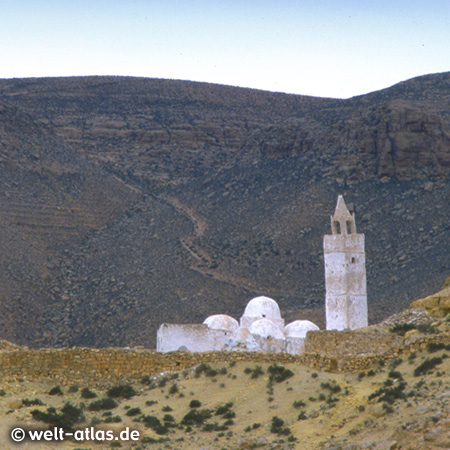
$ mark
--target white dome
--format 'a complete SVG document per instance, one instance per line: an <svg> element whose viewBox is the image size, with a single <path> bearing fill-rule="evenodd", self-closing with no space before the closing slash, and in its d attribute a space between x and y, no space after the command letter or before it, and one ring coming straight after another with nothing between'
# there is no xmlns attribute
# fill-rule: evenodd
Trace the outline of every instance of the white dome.
<svg viewBox="0 0 450 450"><path fill-rule="evenodd" d="M281 319L280 309L276 301L270 298L263 296L257 297L251 300L247 305L243 316L250 317L254 317L272 319Z"/></svg>
<svg viewBox="0 0 450 450"><path fill-rule="evenodd" d="M251 334L258 335L266 338L270 336L277 339L284 339L284 335L282 329L269 319L264 318L257 320L250 325L249 330Z"/></svg>
<svg viewBox="0 0 450 450"><path fill-rule="evenodd" d="M285 333L287 337L292 337L305 338L308 331L312 331L319 330L319 327L310 321L306 320L297 320L290 323L284 328Z"/></svg>
<svg viewBox="0 0 450 450"><path fill-rule="evenodd" d="M208 317L203 323L212 329L224 330L228 330L233 332L239 328L238 321L230 316L222 314L213 315Z"/></svg>

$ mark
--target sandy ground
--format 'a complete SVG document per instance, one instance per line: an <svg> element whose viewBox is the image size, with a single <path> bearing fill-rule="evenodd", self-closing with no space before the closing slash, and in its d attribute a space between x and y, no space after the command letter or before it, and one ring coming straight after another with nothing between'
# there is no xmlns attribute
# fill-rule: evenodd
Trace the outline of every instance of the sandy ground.
<svg viewBox="0 0 450 450"><path fill-rule="evenodd" d="M77 392L69 392L71 386L61 386L64 395L48 395L55 384L46 380L38 381L18 380L0 385L0 449L90 449L95 450L116 448L129 449L239 449L264 448L332 449L345 448L351 443L356 446L347 448L386 449L394 448L417 449L450 448L450 382L447 375L450 371L450 358L446 358L430 373L421 377L413 376L414 369L428 358L441 357L447 353L444 349L433 353L425 350L409 360L405 358L397 367L377 367L369 374L337 374L315 371L304 366L284 365L295 374L282 382L269 385L268 364L262 365L263 374L254 379L244 370L255 369L255 364L239 363L233 366L216 364L210 368L223 372L212 376L202 374L197 377L193 369L178 374L178 378L157 387L163 375L154 379L155 389L137 381L133 386L138 394L129 399L117 399L119 405L111 410L90 412L87 405L98 399L82 399L81 389L88 387L101 398L106 397L107 386L80 386ZM137 442L114 441L101 443L89 441L39 442L13 443L8 435L14 427L46 429L47 425L32 418L31 411L37 409L44 411L53 406L58 411L68 402L77 406L84 404L85 421L76 426L81 429L95 425L96 429L111 430L117 433L126 427L139 431L141 440ZM231 403L231 420L225 429L205 430L204 426L192 426L192 430L180 426L192 400L198 400L201 404L199 410L210 409L214 414L205 423L223 426L227 419L214 413L220 405ZM405 381L404 399L397 399L391 404L378 402L379 396L369 401L369 395L385 385L389 378L393 387ZM168 434L159 435L142 422L143 415L154 415L162 421L166 413L172 415L178 427L170 428ZM279 435L270 431L274 415L284 421L282 429L288 427L291 432ZM40 399L44 406L24 406L23 399ZM96 423L108 418L108 414L121 417L121 423ZM131 408L140 408L142 413L132 417L125 415Z"/></svg>

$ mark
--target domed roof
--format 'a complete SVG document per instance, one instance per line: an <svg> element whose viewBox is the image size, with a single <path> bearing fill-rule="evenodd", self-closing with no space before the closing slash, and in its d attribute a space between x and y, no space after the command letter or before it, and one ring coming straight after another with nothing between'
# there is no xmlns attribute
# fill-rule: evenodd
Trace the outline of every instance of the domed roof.
<svg viewBox="0 0 450 450"><path fill-rule="evenodd" d="M285 326L284 330L287 337L294 337L305 338L308 331L312 331L319 330L319 327L312 322L307 320L297 320L292 322Z"/></svg>
<svg viewBox="0 0 450 450"><path fill-rule="evenodd" d="M281 319L280 309L276 301L268 297L261 296L253 299L248 303L244 312L243 316L252 317L266 318L271 319Z"/></svg>
<svg viewBox="0 0 450 450"><path fill-rule="evenodd" d="M264 337L272 337L278 339L284 339L284 334L282 330L274 323L269 319L265 318L257 320L251 324L249 330L251 334L258 335Z"/></svg>
<svg viewBox="0 0 450 450"><path fill-rule="evenodd" d="M228 330L233 332L239 328L239 325L236 319L235 319L230 316L222 314L213 315L208 317L203 323L207 325L210 329Z"/></svg>

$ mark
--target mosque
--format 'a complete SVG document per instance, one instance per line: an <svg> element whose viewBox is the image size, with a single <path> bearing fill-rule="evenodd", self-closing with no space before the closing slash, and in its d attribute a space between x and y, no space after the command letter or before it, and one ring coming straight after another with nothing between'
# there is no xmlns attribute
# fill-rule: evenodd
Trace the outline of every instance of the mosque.
<svg viewBox="0 0 450 450"><path fill-rule="evenodd" d="M217 351L239 351L282 352L293 354L300 354L304 352L305 341L308 331L320 330L318 326L308 320L297 320L286 325L276 301L263 295L249 301L239 322L229 315L219 314L210 316L204 320L203 324L162 324L157 333L157 351L164 352L187 350L194 352ZM352 329L367 326L367 305L364 236L357 233L354 214L349 212L342 196L339 195L335 212L331 219L332 235L324 235L324 253L326 296L325 302L326 314L326 328L339 330Z"/></svg>

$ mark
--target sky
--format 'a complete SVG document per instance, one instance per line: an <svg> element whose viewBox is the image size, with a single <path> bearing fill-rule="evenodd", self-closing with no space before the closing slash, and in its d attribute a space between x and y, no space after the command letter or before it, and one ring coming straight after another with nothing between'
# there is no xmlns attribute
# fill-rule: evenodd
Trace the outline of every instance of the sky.
<svg viewBox="0 0 450 450"><path fill-rule="evenodd" d="M0 78L60 76L111 75L149 77L199 81L313 96L346 98L385 88L404 80L425 74L450 71L450 0L440 0L177 0L0 0Z"/></svg>

